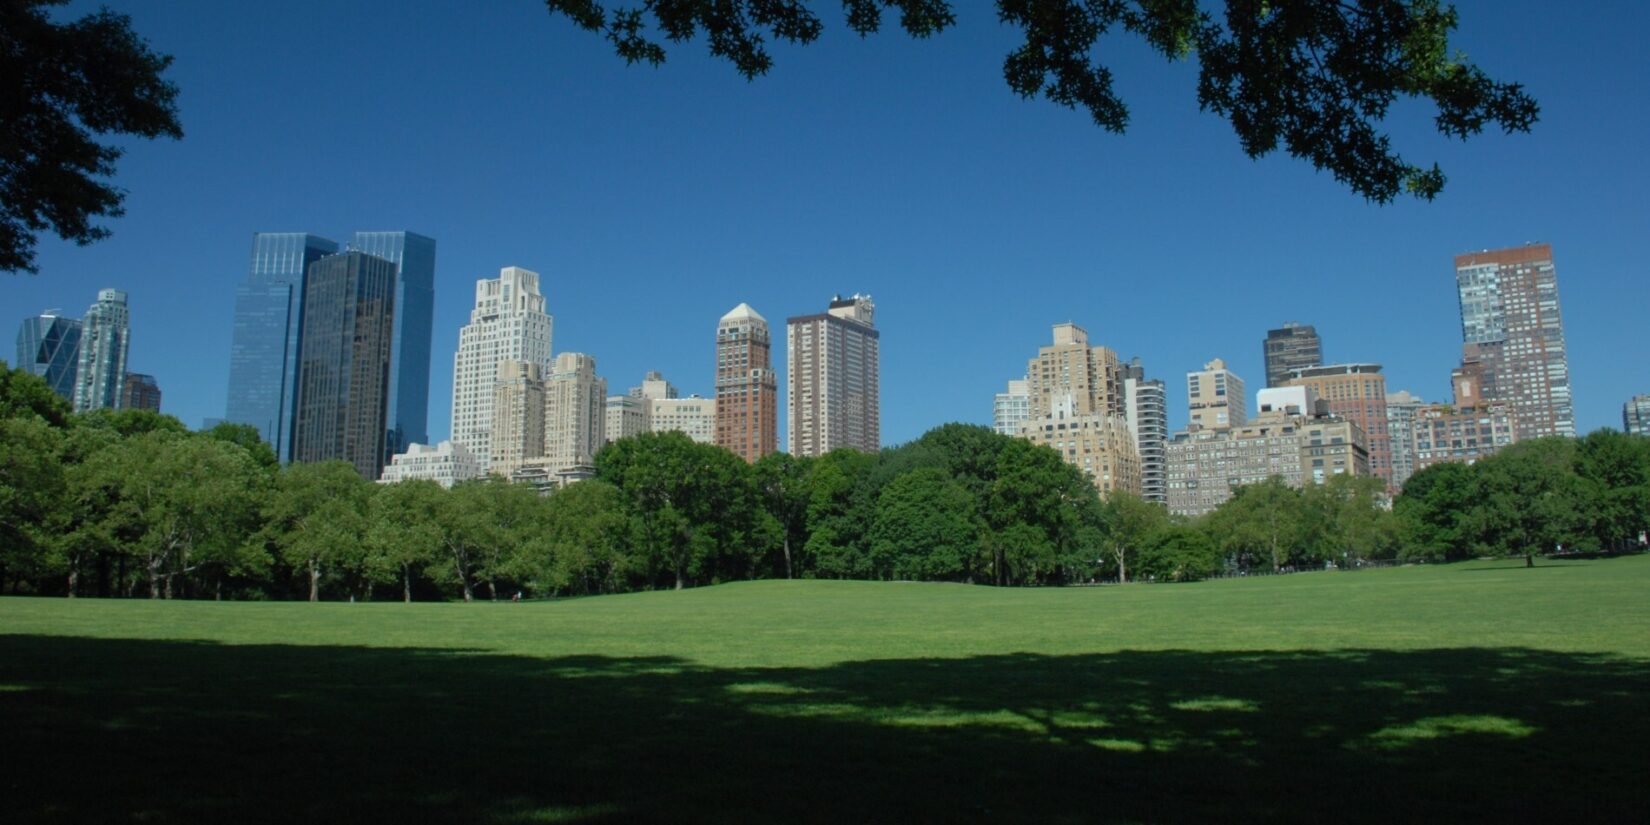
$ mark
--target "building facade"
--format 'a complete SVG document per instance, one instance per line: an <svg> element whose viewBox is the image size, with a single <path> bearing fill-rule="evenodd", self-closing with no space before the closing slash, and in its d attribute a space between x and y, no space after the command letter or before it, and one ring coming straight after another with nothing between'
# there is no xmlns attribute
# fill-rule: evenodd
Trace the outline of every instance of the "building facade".
<svg viewBox="0 0 1650 825"><path fill-rule="evenodd" d="M127 373L123 381L119 409L137 409L160 412L162 395L155 378L151 375L134 373Z"/></svg>
<svg viewBox="0 0 1650 825"><path fill-rule="evenodd" d="M752 463L777 449L777 379L771 365L771 334L766 320L746 303L741 303L721 318L717 326L716 349L717 363L715 385L716 424L715 443Z"/></svg>
<svg viewBox="0 0 1650 825"><path fill-rule="evenodd" d="M105 289L99 291L96 303L90 306L81 323L81 336L78 350L73 407L76 412L104 409L118 409L121 389L125 380L130 334L130 317L127 294L121 290Z"/></svg>
<svg viewBox="0 0 1650 825"><path fill-rule="evenodd" d="M1267 387L1280 387L1286 385L1292 371L1323 365L1322 344L1314 326L1288 322L1280 328L1268 330L1267 337L1263 343L1263 352Z"/></svg>
<svg viewBox="0 0 1650 825"><path fill-rule="evenodd" d="M1090 347L1087 332L1073 323L1054 325L1052 345L1039 348L1038 355L1027 363L1027 380L1030 414L1017 435L1034 443L1055 449L1067 463L1079 468L1104 495L1118 489L1138 495L1142 492L1140 457L1128 424L1124 369L1114 351L1102 346Z"/></svg>
<svg viewBox="0 0 1650 825"><path fill-rule="evenodd" d="M18 331L14 366L44 379L53 392L72 404L74 399L82 324L80 320L59 316L52 310L40 315L24 319Z"/></svg>
<svg viewBox="0 0 1650 825"><path fill-rule="evenodd" d="M1385 379L1379 364L1335 364L1292 371L1287 385L1308 387L1318 400L1327 403L1329 413L1355 422L1366 433L1370 465L1373 473L1391 488L1395 489L1392 471L1392 451L1387 416Z"/></svg>
<svg viewBox="0 0 1650 825"><path fill-rule="evenodd" d="M797 456L819 456L843 446L872 454L880 449L879 332L874 326L875 307L869 295L854 294L851 298L833 297L825 313L792 317L787 320L787 429L790 454Z"/></svg>
<svg viewBox="0 0 1650 825"><path fill-rule="evenodd" d="M578 467L592 467L595 455L605 445L606 399L607 393L606 380L596 375L596 360L587 354L567 352L555 356L552 369L544 383L544 463L555 473Z"/></svg>
<svg viewBox="0 0 1650 825"><path fill-rule="evenodd" d="M1245 381L1228 369L1222 359L1217 358L1205 364L1202 370L1187 373L1188 406L1190 423L1198 429L1227 429L1242 425L1248 421Z"/></svg>
<svg viewBox="0 0 1650 825"><path fill-rule="evenodd" d="M1416 410L1413 431L1414 472L1418 472L1437 463L1448 462L1470 463L1494 453L1518 440L1514 419L1510 404L1488 399L1484 393L1487 369L1480 362L1467 362L1452 372L1453 405L1429 405Z"/></svg>
<svg viewBox="0 0 1650 825"><path fill-rule="evenodd" d="M607 396L606 403L605 437L608 443L649 431L648 410L648 399L627 395L621 396Z"/></svg>
<svg viewBox="0 0 1650 825"><path fill-rule="evenodd" d="M545 388L544 377L538 365L532 362L505 360L498 364L494 389L490 440L491 458L487 471L507 477L529 460L542 458L545 447Z"/></svg>
<svg viewBox="0 0 1650 825"><path fill-rule="evenodd" d="M291 459L302 329L302 313L308 267L325 256L338 252L337 242L306 233L256 233L253 239L248 275L236 291L225 420L255 426L283 464Z"/></svg>
<svg viewBox="0 0 1650 825"><path fill-rule="evenodd" d="M1391 451L1392 473L1392 486L1396 489L1401 489L1403 485L1416 470L1415 443L1416 437L1416 416L1420 410L1433 406L1405 391L1388 393L1386 397L1386 408L1388 427L1388 440Z"/></svg>
<svg viewBox="0 0 1650 825"><path fill-rule="evenodd" d="M394 304L396 308L392 336L390 384L388 390L386 448L391 455L404 451L409 444L428 442L429 373L432 355L436 243L434 239L408 231L355 232L350 248L393 262L397 268Z"/></svg>
<svg viewBox="0 0 1650 825"><path fill-rule="evenodd" d="M713 400L694 395L683 398L659 398L647 399L650 432L681 432L697 443L710 443L715 442L716 405Z"/></svg>
<svg viewBox="0 0 1650 825"><path fill-rule="evenodd" d="M297 411L293 434L293 461L307 462L341 460L351 463L364 478L376 481L387 459L385 438L396 272L394 263L354 250L324 257L310 265L306 274L297 391Z"/></svg>
<svg viewBox="0 0 1650 825"><path fill-rule="evenodd" d="M1167 459L1166 446L1169 434L1165 383L1158 379L1146 379L1140 358L1134 358L1126 368L1124 384L1127 422L1138 452L1141 472L1141 498L1150 502L1167 504Z"/></svg>
<svg viewBox="0 0 1650 825"><path fill-rule="evenodd" d="M1573 403L1555 268L1550 244L1532 244L1526 246L1458 255L1455 259L1463 337L1463 360L1483 363L1485 399L1509 405L1519 440L1552 435L1575 436Z"/></svg>
<svg viewBox="0 0 1650 825"><path fill-rule="evenodd" d="M553 319L546 311L546 300L540 289L540 274L517 267L504 267L497 279L478 279L470 322L461 329L454 359L452 409L452 439L464 445L487 469L490 457L494 384L501 362L508 360L536 364L543 375L550 372Z"/></svg>
<svg viewBox="0 0 1650 825"><path fill-rule="evenodd" d="M1026 379L1008 381L1006 391L995 394L993 406L993 430L999 434L1013 436L1018 434L1021 427L1030 415L1030 409L1028 383Z"/></svg>
<svg viewBox="0 0 1650 825"><path fill-rule="evenodd" d="M1296 489L1309 483L1320 484L1338 474L1370 475L1366 436L1356 423L1332 416L1309 416L1269 410L1242 427L1223 429L1194 429L1177 434L1167 445L1168 506L1171 513L1190 516L1204 515L1231 498L1234 487L1259 483L1275 476Z"/></svg>
<svg viewBox="0 0 1650 825"><path fill-rule="evenodd" d="M412 480L431 480L448 489L458 482L480 478L483 474L479 461L463 445L450 441L445 441L435 446L412 443L405 452L393 456L389 464L384 469L378 483L395 483Z"/></svg>
<svg viewBox="0 0 1650 825"><path fill-rule="evenodd" d="M1624 430L1630 434L1650 436L1650 395L1638 395L1626 402L1623 407L1623 416Z"/></svg>

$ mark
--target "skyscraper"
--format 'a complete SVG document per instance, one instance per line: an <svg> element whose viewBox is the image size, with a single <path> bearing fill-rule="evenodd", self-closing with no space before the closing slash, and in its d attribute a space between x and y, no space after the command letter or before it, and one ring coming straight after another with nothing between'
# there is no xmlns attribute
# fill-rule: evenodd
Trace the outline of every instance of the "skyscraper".
<svg viewBox="0 0 1650 825"><path fill-rule="evenodd" d="M1420 411L1432 406L1407 391L1394 392L1386 395L1386 410L1392 466L1392 486L1399 490L1416 469L1415 458L1416 422Z"/></svg>
<svg viewBox="0 0 1650 825"><path fill-rule="evenodd" d="M120 408L145 410L160 412L162 394L154 377L146 374L126 373L122 384Z"/></svg>
<svg viewBox="0 0 1650 825"><path fill-rule="evenodd" d="M790 453L797 456L818 456L843 446L872 454L880 449L879 367L879 332L874 326L875 307L869 295L856 294L850 298L833 297L825 313L788 318L787 325L788 381L787 425Z"/></svg>
<svg viewBox="0 0 1650 825"><path fill-rule="evenodd" d="M292 429L296 411L296 386L300 353L305 280L309 266L325 255L336 253L338 245L331 240L303 233L254 233L249 273L245 281L237 288L225 420L255 426L283 463L292 457Z"/></svg>
<svg viewBox="0 0 1650 825"><path fill-rule="evenodd" d="M24 319L19 328L15 366L43 378L55 393L72 403L74 399L82 325L81 321L60 316L54 311L48 311L40 315Z"/></svg>
<svg viewBox="0 0 1650 825"><path fill-rule="evenodd" d="M81 337L77 361L73 407L76 412L118 408L121 388L125 378L129 341L130 318L126 292L114 289L99 290L97 301L88 310L82 322Z"/></svg>
<svg viewBox="0 0 1650 825"><path fill-rule="evenodd" d="M427 425L433 320L436 240L407 231L355 232L351 245L354 249L388 260L397 265L392 342L390 383L388 393L386 448L390 455L403 451L410 443L428 443Z"/></svg>
<svg viewBox="0 0 1650 825"><path fill-rule="evenodd" d="M1458 255L1455 262L1463 336L1463 361L1480 361L1484 366L1483 387L1485 399L1509 404L1518 440L1550 435L1575 436L1571 390L1555 270L1550 244L1532 244L1526 246Z"/></svg>
<svg viewBox="0 0 1650 825"><path fill-rule="evenodd" d="M538 365L530 362L504 360L499 363L493 391L493 406L489 444L491 455L489 471L507 478L527 461L544 456L545 440L545 403L543 375Z"/></svg>
<svg viewBox="0 0 1650 825"><path fill-rule="evenodd" d="M741 303L719 319L716 339L717 361L715 388L716 422L716 443L752 463L766 454L777 451L777 380L771 366L771 338L767 321L746 303Z"/></svg>
<svg viewBox="0 0 1650 825"><path fill-rule="evenodd" d="M1624 404L1623 409L1624 430L1630 434L1650 436L1650 395L1637 395Z"/></svg>
<svg viewBox="0 0 1650 825"><path fill-rule="evenodd" d="M1081 470L1103 494L1120 489L1140 495L1142 482L1138 449L1128 425L1124 369L1114 351L1102 346L1090 347L1086 330L1070 322L1053 326L1053 344L1039 348L1038 355L1028 361L1027 380L1030 411L1018 434L1035 444L1054 448L1067 463Z"/></svg>
<svg viewBox="0 0 1650 825"><path fill-rule="evenodd" d="M1313 326L1288 322L1281 328L1269 330L1263 348L1267 388L1285 386L1292 370L1318 366L1323 363L1321 341Z"/></svg>
<svg viewBox="0 0 1650 825"><path fill-rule="evenodd" d="M1144 500L1159 503L1167 503L1166 446L1169 436L1167 412L1166 387L1161 379L1146 379L1141 361L1137 356L1124 369L1124 387L1127 424L1135 440L1141 468L1141 496Z"/></svg>
<svg viewBox="0 0 1650 825"><path fill-rule="evenodd" d="M481 279L476 282L476 297L469 324L461 329L455 357L452 405L452 439L464 445L480 461L484 470L488 468L494 383L501 361L510 360L536 364L543 375L550 373L553 318L546 313L546 300L540 290L540 274L517 267L504 267L497 279Z"/></svg>
<svg viewBox="0 0 1650 825"><path fill-rule="evenodd" d="M1367 439L1370 473L1382 479L1389 487L1394 486L1391 435L1387 419L1385 379L1379 364L1337 364L1294 370L1287 385L1308 387L1320 402L1327 402L1331 414L1354 422L1363 430Z"/></svg>
<svg viewBox="0 0 1650 825"><path fill-rule="evenodd" d="M310 265L305 278L302 333L297 386L297 409L293 437L293 460L307 462L342 460L349 462L367 479L376 481L387 459L385 439L396 272L395 263L354 250L324 257Z"/></svg>
<svg viewBox="0 0 1650 825"><path fill-rule="evenodd" d="M1190 423L1202 429L1226 429L1243 425L1248 421L1244 380L1226 368L1223 360L1217 358L1205 364L1202 371L1187 372L1187 377Z"/></svg>
<svg viewBox="0 0 1650 825"><path fill-rule="evenodd" d="M551 372L544 382L544 457L553 474L591 465L597 452L604 446L606 381L597 375L595 358L583 353L565 352L556 356Z"/></svg>

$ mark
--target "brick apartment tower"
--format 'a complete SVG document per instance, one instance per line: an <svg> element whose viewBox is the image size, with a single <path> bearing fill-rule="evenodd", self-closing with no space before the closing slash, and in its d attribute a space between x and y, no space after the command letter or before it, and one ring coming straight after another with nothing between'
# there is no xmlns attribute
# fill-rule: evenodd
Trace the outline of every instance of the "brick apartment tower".
<svg viewBox="0 0 1650 825"><path fill-rule="evenodd" d="M1303 386L1311 389L1316 398L1327 403L1330 414L1353 422L1363 429L1367 439L1369 470L1391 488L1395 487L1393 473L1393 454L1387 408L1385 379L1378 364L1354 363L1328 365L1293 370L1285 386Z"/></svg>
<svg viewBox="0 0 1650 825"><path fill-rule="evenodd" d="M771 338L767 321L746 303L742 303L720 318L717 329L717 363L715 389L716 423L714 442L752 463L777 449L777 386L775 374L771 367Z"/></svg>
<svg viewBox="0 0 1650 825"><path fill-rule="evenodd" d="M1463 363L1479 362L1483 367L1482 387L1485 400L1505 402L1510 408L1518 441L1548 435L1575 436L1573 406L1554 264L1550 244L1533 244L1520 247L1464 254L1454 257L1463 334Z"/></svg>

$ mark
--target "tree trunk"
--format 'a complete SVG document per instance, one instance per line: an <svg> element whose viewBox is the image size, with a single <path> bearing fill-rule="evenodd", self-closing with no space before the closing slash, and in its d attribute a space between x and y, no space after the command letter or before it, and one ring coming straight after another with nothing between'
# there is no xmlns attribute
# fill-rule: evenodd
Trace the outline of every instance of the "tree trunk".
<svg viewBox="0 0 1650 825"><path fill-rule="evenodd" d="M489 577L487 584L489 591L489 596L490 600L496 602L498 599L497 586L496 582L493 578Z"/></svg>
<svg viewBox="0 0 1650 825"><path fill-rule="evenodd" d="M791 545L788 530L783 543L786 572L786 578L789 579L793 578L791 549Z"/></svg>
<svg viewBox="0 0 1650 825"><path fill-rule="evenodd" d="M474 598L473 588L467 577L461 580L463 591L463 600L467 603L473 602Z"/></svg>
<svg viewBox="0 0 1650 825"><path fill-rule="evenodd" d="M410 578L410 565L403 564L403 589L404 603L411 604Z"/></svg>
<svg viewBox="0 0 1650 825"><path fill-rule="evenodd" d="M308 601L313 602L318 602L318 584L320 576L320 571L317 563L313 559L309 563L310 584Z"/></svg>
<svg viewBox="0 0 1650 825"><path fill-rule="evenodd" d="M164 578L165 583L164 588L164 595L165 599L170 600L174 598L174 583L176 578L174 573L167 573Z"/></svg>
<svg viewBox="0 0 1650 825"><path fill-rule="evenodd" d="M154 599L160 599L162 594L159 571L155 563L150 561L149 568L149 598Z"/></svg>
<svg viewBox="0 0 1650 825"><path fill-rule="evenodd" d="M1533 559L1533 553L1527 552L1525 554L1526 568L1534 568Z"/></svg>
<svg viewBox="0 0 1650 825"><path fill-rule="evenodd" d="M1121 550L1115 553L1119 568L1119 584L1125 584L1128 582L1126 569L1125 552Z"/></svg>
<svg viewBox="0 0 1650 825"><path fill-rule="evenodd" d="M214 601L222 601L222 578L215 579L214 588Z"/></svg>
<svg viewBox="0 0 1650 825"><path fill-rule="evenodd" d="M80 575L77 565L71 565L68 573L67 582L68 589L66 594L68 598L75 598Z"/></svg>

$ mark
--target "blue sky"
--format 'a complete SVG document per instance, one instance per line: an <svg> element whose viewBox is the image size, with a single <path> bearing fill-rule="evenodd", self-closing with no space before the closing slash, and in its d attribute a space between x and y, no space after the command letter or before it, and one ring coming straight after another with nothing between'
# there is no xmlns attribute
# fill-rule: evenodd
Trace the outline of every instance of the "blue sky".
<svg viewBox="0 0 1650 825"><path fill-rule="evenodd" d="M526 0L471 5L439 1L231 3L178 0L166 3L112 2L157 49L175 55L185 140L132 145L117 181L131 193L111 239L83 248L44 238L37 276L0 276L6 324L51 306L79 315L103 286L128 290L134 315L130 369L157 375L168 411L194 426L224 410L233 299L256 231L312 231L344 242L354 230L411 229L439 240L430 411L431 437L448 434L452 355L478 279L514 264L541 272L555 322L554 350L590 352L615 393L657 368L685 392L711 393L716 318L743 300L767 316L782 343L784 317L820 311L833 293L871 292L882 332L883 440L897 444L949 420L989 423L992 397L1067 319L1168 383L1172 427L1186 421L1184 374L1219 356L1258 388L1264 330L1290 320L1317 325L1329 360L1383 363L1390 387L1445 401L1461 343L1452 255L1537 240L1554 244L1580 430L1621 425L1621 403L1650 389L1650 362L1642 356L1650 292L1646 272L1650 55L1638 43L1650 14L1637 0L1578 4L1512 0L1463 1L1457 45L1494 76L1524 83L1544 107L1534 133L1454 142L1432 132L1426 108L1400 105L1390 125L1397 146L1414 162L1440 162L1451 181L1438 201L1372 206L1308 165L1281 155L1249 161L1223 120L1197 112L1193 64L1167 64L1124 38L1105 45L1133 122L1125 136L1102 133L1082 114L1014 96L1001 81L1001 60L1015 42L986 3L959 2L957 29L915 43L893 28L863 41L845 30L831 3L825 37L811 48L775 46L776 69L749 84L697 44L676 47L662 68L627 67L604 42Z"/></svg>

